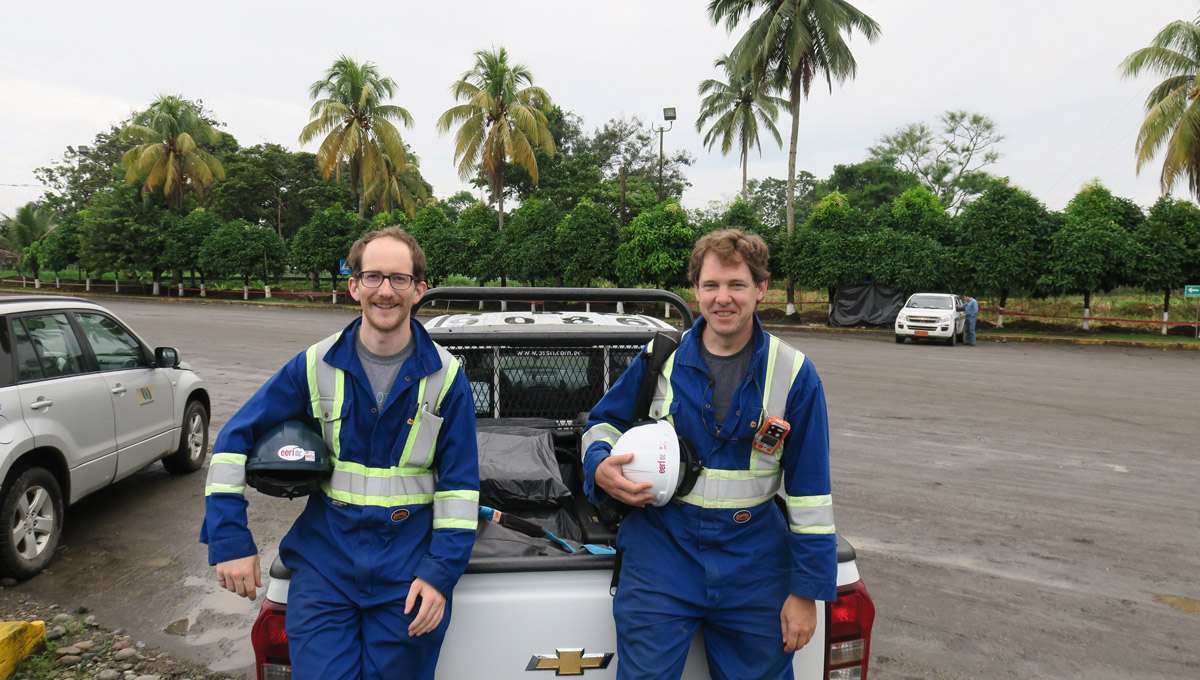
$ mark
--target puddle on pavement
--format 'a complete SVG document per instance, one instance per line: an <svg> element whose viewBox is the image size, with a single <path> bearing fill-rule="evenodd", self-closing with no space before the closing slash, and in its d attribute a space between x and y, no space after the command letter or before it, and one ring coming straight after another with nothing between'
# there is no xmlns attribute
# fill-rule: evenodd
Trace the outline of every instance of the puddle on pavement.
<svg viewBox="0 0 1200 680"><path fill-rule="evenodd" d="M250 639L251 629L261 603L261 598L252 602L216 586L211 573L202 577L192 576L185 577L183 586L197 590L201 593L188 609L184 618L170 624L176 631L185 629L184 640L189 646L204 649L206 667L217 672L228 672L253 668L254 654Z"/></svg>
<svg viewBox="0 0 1200 680"><path fill-rule="evenodd" d="M1185 597L1163 594L1155 594L1154 598L1156 602L1170 606L1178 610L1190 613L1200 613L1200 600L1197 600Z"/></svg>

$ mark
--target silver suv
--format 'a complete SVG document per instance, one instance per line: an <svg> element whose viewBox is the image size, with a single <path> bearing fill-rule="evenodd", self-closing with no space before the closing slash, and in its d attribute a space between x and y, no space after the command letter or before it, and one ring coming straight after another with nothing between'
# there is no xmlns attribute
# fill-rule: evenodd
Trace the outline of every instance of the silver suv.
<svg viewBox="0 0 1200 680"><path fill-rule="evenodd" d="M162 346L153 350L106 308L81 298L50 296L0 296L0 567L0 575L26 579L47 567L62 533L64 507L161 459L171 473L190 473L202 468L207 452L210 403L204 382L180 359L176 349Z"/></svg>

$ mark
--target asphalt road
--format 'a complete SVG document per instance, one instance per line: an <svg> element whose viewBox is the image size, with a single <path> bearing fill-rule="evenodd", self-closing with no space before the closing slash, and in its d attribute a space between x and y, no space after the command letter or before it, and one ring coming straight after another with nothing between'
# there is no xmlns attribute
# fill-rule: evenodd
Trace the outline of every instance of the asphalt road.
<svg viewBox="0 0 1200 680"><path fill-rule="evenodd" d="M1200 678L1200 525L1197 399L1200 353L1136 348L985 342L976 347L894 344L889 334L783 333L815 362L824 380L830 416L837 528L858 548L859 566L877 608L870 677L876 680L919 678ZM157 465L69 509L62 551L47 572L12 589L72 606L87 606L102 622L170 652L219 670L250 673L249 628L258 606L214 588L204 549L195 542L203 509L203 473L173 478ZM109 305L153 344L175 346L209 383L214 399L212 435L260 383L294 354L353 318L344 311L117 301ZM270 556L301 504L252 494L250 519L261 549Z"/></svg>

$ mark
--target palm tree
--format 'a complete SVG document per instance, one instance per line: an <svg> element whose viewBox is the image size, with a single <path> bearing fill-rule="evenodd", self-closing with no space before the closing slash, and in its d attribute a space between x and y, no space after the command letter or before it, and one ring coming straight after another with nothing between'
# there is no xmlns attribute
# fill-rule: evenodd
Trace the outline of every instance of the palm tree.
<svg viewBox="0 0 1200 680"><path fill-rule="evenodd" d="M822 76L831 90L834 78L840 83L856 74L857 64L845 39L855 28L872 42L879 36L879 24L845 0L710 0L708 11L714 23L724 22L730 32L757 9L762 9L753 19L730 56L735 73L748 73L756 83L787 93L792 120L790 139L786 212L788 237L792 236L795 220L795 173L798 138L800 102L807 97L814 77ZM788 314L794 313L794 289L789 275L787 288Z"/></svg>
<svg viewBox="0 0 1200 680"><path fill-rule="evenodd" d="M533 75L525 65L509 63L506 48L501 48L475 52L476 66L451 85L451 90L459 104L445 111L437 122L438 131L443 134L456 124L461 123L455 137L455 160L459 165L459 176L466 181L479 171L487 178L494 198L499 202L499 229L504 230L503 184L505 165L510 160L528 172L536 186L538 179L537 164L533 150L534 145L554 156L556 143L549 129L546 112L553 105L549 96L541 87L533 86Z"/></svg>
<svg viewBox="0 0 1200 680"><path fill-rule="evenodd" d="M58 226L50 209L37 206L32 202L19 208L13 216L0 215L0 254L4 254L4 259L14 260L19 272L29 261L28 255L32 255L32 270L34 278L38 276L40 265L37 258L38 244Z"/></svg>
<svg viewBox="0 0 1200 680"><path fill-rule="evenodd" d="M1200 16L1193 22L1180 20L1168 24L1153 39L1150 46L1138 50L1128 56L1121 64L1122 75L1129 77L1138 76L1145 70L1166 78L1152 89L1145 103L1146 115L1136 141L1137 171L1152 160L1164 145L1166 150L1160 181L1162 191L1165 196L1179 179L1185 179L1193 196L1200 198L1200 106L1196 103L1200 95Z"/></svg>
<svg viewBox="0 0 1200 680"><path fill-rule="evenodd" d="M383 99L392 97L396 88L395 81L389 77L383 77L373 62L359 63L343 54L327 70L324 79L314 82L309 89L310 98L314 100L310 113L311 120L303 129L299 138L303 144L324 136L316 154L317 163L327 181L332 173L339 182L343 165L348 165L351 185L359 201L359 217L365 217L366 185L373 181L380 181L388 175L388 169L384 157L385 152L395 168L402 172L406 163L406 151L400 132L392 122L396 119L410 129L414 123L411 114L403 107L383 103Z"/></svg>
<svg viewBox="0 0 1200 680"><path fill-rule="evenodd" d="M382 177L377 177L368 182L365 192L366 200L374 200L379 211L390 211L394 205L402 209L410 218L414 216L417 210L427 204L432 193L432 186L421 175L419 165L420 159L405 144L407 161L401 170L393 164L389 155L385 153L384 158L387 174Z"/></svg>
<svg viewBox="0 0 1200 680"><path fill-rule="evenodd" d="M740 163L743 169L742 186L743 201L749 201L747 188L748 154L750 146L755 146L761 151L759 123L770 132L778 145L782 146L781 136L775 124L780 108L788 104L784 99L769 95L757 88L749 74L736 75L731 68L728 56L724 56L714 61L714 66L725 68L728 83L713 79L703 80L698 89L698 94L707 96L702 100L700 116L696 122L696 128L699 133L710 119L715 119L711 127L705 135L704 142L710 150L720 140L722 154L727 155L732 148L734 137L738 138L740 150Z"/></svg>
<svg viewBox="0 0 1200 680"><path fill-rule="evenodd" d="M125 152L120 163L126 169L126 182L133 183L144 180L142 193L151 193L161 186L169 207L177 210L181 208L185 183L202 199L206 188L216 179L224 179L225 173L221 163L200 145L218 143L220 134L201 114L196 104L177 95L159 95L146 110L135 115L130 123L121 132L122 140L137 144Z"/></svg>

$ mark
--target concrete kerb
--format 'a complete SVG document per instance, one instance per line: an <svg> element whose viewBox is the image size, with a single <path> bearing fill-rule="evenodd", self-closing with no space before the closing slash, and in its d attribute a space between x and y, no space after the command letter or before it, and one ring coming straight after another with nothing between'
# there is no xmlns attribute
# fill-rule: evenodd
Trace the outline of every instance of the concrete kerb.
<svg viewBox="0 0 1200 680"><path fill-rule="evenodd" d="M30 655L45 645L45 623L42 621L0 622L0 678L7 678L13 674L18 664Z"/></svg>
<svg viewBox="0 0 1200 680"><path fill-rule="evenodd" d="M307 309L336 309L358 314L359 308L355 305L337 306L327 303L303 302L279 302L264 299L252 300L225 299L193 297L139 296L93 291L81 295L73 292L58 292L42 288L35 291L24 289L1 289L16 294L40 294L79 297L197 304L202 303L267 306ZM1167 340L1148 339L1144 340L1123 340L1079 337L1001 334L984 331L977 333L977 340L989 340L995 342L1027 342L1086 345L1102 345L1124 347L1143 347L1200 351L1200 344ZM891 329L828 326L824 324L785 324L768 322L763 324L765 328L783 331L838 333L856 333L882 335L892 335Z"/></svg>

